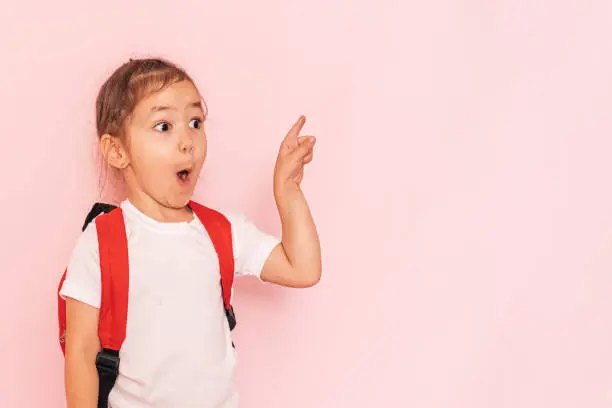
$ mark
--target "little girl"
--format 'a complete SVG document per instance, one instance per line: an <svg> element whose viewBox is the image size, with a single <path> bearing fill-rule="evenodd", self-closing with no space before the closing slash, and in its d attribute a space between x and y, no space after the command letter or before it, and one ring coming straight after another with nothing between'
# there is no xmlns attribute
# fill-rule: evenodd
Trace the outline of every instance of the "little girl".
<svg viewBox="0 0 612 408"><path fill-rule="evenodd" d="M206 230L188 205L207 153L205 125L206 109L199 91L187 73L172 63L158 59L139 59L126 62L112 74L100 89L96 105L97 130L100 150L107 164L121 174L127 189L127 196L121 205L129 251L129 290L127 335L120 351L119 374L108 399L111 408L231 408L239 406L234 385L235 352L221 302L217 256ZM274 172L274 194L282 226L282 241L264 233L243 217L223 212L231 226L235 276L255 276L263 281L289 287L307 287L317 284L321 275L321 255L317 231L300 186L304 165L312 160L315 137L298 135L306 120L301 116L282 141ZM98 374L94 361L101 347L98 332L101 291L100 254L95 219L79 237L72 253L59 295L66 300L65 374L68 408L95 408L98 400Z"/></svg>

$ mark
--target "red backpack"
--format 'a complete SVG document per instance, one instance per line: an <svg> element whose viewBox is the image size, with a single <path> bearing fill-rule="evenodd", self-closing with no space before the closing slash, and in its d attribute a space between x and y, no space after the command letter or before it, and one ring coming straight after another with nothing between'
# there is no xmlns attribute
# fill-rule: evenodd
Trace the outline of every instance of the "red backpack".
<svg viewBox="0 0 612 408"><path fill-rule="evenodd" d="M95 219L99 246L101 277L101 300L98 330L102 350L97 354L96 365L99 377L99 389L98 408L107 408L109 395L118 375L119 369L119 352L126 336L129 278L128 247L122 208L108 204L96 203L86 218L82 231ZM190 200L189 206L205 227L211 239L219 260L223 301L230 329L233 330L236 325L236 319L230 302L234 275L234 264L231 226L229 221L220 213ZM65 354L66 314L66 303L59 293L66 277L66 270L61 278L58 290L58 302L59 338L62 353Z"/></svg>

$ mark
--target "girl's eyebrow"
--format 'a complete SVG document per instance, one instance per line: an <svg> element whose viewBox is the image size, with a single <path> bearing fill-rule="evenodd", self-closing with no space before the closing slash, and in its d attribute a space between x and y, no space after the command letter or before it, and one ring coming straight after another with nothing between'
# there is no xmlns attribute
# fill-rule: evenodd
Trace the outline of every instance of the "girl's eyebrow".
<svg viewBox="0 0 612 408"><path fill-rule="evenodd" d="M155 106L151 108L150 113L153 113L166 110L176 110L176 108L175 107L165 106Z"/></svg>
<svg viewBox="0 0 612 408"><path fill-rule="evenodd" d="M169 110L177 110L176 107L166 106L161 105L159 106L153 106L150 111L150 114L162 111ZM193 102L188 105L188 108L196 108L203 109L202 104L200 101L195 101L197 102Z"/></svg>

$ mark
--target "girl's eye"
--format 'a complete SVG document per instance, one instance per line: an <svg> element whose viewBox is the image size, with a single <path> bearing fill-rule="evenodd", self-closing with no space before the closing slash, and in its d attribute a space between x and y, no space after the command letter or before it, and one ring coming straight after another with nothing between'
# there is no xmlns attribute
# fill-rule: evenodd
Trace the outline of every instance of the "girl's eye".
<svg viewBox="0 0 612 408"><path fill-rule="evenodd" d="M169 130L170 126L167 122L161 122L154 126L154 128L158 131L162 132L166 132Z"/></svg>
<svg viewBox="0 0 612 408"><path fill-rule="evenodd" d="M193 119L189 122L189 126L195 129L199 129L201 126L201 120L199 119Z"/></svg>

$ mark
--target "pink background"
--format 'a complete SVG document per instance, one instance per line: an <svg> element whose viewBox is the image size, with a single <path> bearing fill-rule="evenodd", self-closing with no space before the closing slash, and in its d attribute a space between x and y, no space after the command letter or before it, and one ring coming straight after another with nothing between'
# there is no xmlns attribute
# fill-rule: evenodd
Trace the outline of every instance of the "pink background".
<svg viewBox="0 0 612 408"><path fill-rule="evenodd" d="M209 157L196 197L210 204L244 211L268 232L280 232L271 192L271 179L277 147L290 124L303 112L310 118L304 131L318 136L317 153L303 183L319 227L324 253L324 279L314 290L296 291L241 281L235 294L239 323L235 338L239 352L239 384L244 408L376 407L464 408L549 407L612 407L612 194L609 187L612 170L612 3L606 0L394 1L163 1L45 2L29 0L0 5L0 114L2 118L1 203L0 211L3 295L0 299L0 408L63 407L62 360L56 338L56 285L87 210L98 195L97 164L94 153L93 101L98 88L110 71L130 56L163 55L183 65L195 77L210 106Z"/></svg>

